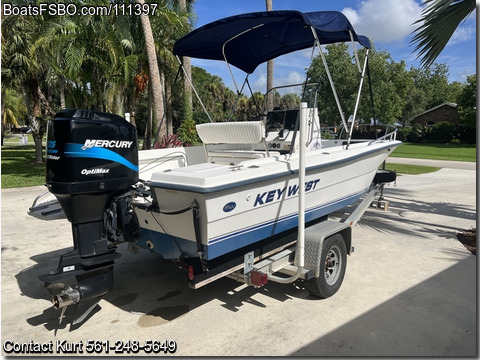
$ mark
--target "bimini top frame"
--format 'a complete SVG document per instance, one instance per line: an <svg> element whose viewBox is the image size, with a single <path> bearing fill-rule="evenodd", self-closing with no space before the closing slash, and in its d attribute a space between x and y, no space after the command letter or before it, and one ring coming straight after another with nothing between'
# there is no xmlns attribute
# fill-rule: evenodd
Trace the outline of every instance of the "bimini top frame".
<svg viewBox="0 0 480 360"><path fill-rule="evenodd" d="M175 43L173 51L175 55L202 59L217 60L227 60L232 65L249 74L253 73L258 65L281 55L312 47L315 40L312 34L313 29L319 41L322 45L340 42L356 41L366 48L372 47L368 38L356 34L352 26L348 20L342 13L334 11L312 12L304 13L297 11L285 10L283 11L274 11L247 13L225 18L205 25L193 31L180 39Z"/></svg>
<svg viewBox="0 0 480 360"><path fill-rule="evenodd" d="M335 99L344 127L348 127L321 45L343 42L351 42L360 73L362 74L354 114L354 121L357 112L367 61L366 56L363 68L360 64L355 46L356 42L368 49L372 46L368 38L357 34L348 20L342 13L334 11L310 12L304 13L292 10L247 13L225 18L205 25L193 31L180 39L175 43L173 51L181 63L179 56L186 56L194 58L225 61L230 71L238 94L240 94L248 80L248 75L253 73L258 65L282 55L308 48L318 47ZM230 68L230 63L245 72L247 76L240 91ZM354 124L353 120L349 134L351 136ZM212 121L205 108L202 103L204 110Z"/></svg>

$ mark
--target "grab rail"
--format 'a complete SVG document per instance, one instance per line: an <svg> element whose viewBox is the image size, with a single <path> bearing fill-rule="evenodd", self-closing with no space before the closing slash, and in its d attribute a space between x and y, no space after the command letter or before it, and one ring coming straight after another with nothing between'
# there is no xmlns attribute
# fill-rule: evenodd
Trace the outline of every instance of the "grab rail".
<svg viewBox="0 0 480 360"><path fill-rule="evenodd" d="M368 127L376 130L380 128L385 128L385 133L381 136L374 139L370 138L353 138L351 139L357 142L360 141L368 141L369 143L373 143L386 140L391 141L396 140L396 136L398 129L394 125L386 124L376 125L364 124L360 124L359 127L364 128ZM321 134L328 132L333 135L334 139L341 139L348 140L344 136L349 134L345 134L345 128L341 125L339 126L322 126L320 130ZM327 139L321 139L324 140L329 140Z"/></svg>
<svg viewBox="0 0 480 360"><path fill-rule="evenodd" d="M396 135L398 130L396 127L394 130L386 134L381 137L371 141L367 144L369 145L373 144L377 142L381 142L386 140L391 141L397 140L396 139Z"/></svg>

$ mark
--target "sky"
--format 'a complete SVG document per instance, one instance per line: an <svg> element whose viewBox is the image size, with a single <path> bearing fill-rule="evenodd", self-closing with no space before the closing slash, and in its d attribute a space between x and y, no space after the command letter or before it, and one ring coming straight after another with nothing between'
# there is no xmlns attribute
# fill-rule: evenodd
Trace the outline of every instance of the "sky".
<svg viewBox="0 0 480 360"><path fill-rule="evenodd" d="M368 37L375 45L376 49L388 52L396 62L405 61L408 69L412 66L419 67L419 61L414 50L414 46L409 43L412 37L412 33L418 25L411 25L421 17L422 8L420 0L272 0L274 10L323 11L330 10L341 11L349 20L357 33ZM474 11L458 28L443 51L437 59L437 63L447 64L449 68L449 82L456 81L464 82L467 76L476 73L476 16ZM213 21L226 17L248 12L265 11L265 0L196 0L194 7L197 15L196 28ZM274 71L274 86L304 81L305 70L310 64L310 50L289 55L286 59L279 58L275 60ZM204 68L211 74L220 76L226 85L234 90L234 85L226 65L222 62L192 59L192 65ZM249 78L253 91L265 92L266 84L266 65L260 65ZM234 76L239 87L246 75L233 67Z"/></svg>

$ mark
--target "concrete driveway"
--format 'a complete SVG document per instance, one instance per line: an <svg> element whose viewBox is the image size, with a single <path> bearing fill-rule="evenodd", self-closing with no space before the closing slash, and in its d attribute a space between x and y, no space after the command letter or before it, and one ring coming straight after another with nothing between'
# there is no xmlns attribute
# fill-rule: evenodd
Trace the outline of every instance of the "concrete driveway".
<svg viewBox="0 0 480 360"><path fill-rule="evenodd" d="M58 326L59 312L50 307L49 296L36 276L55 269L60 255L72 245L70 226L66 220L43 221L31 218L25 213L42 187L2 190L1 287L2 355L26 355L25 350L39 349L45 351L35 355L87 355L87 344L98 344L92 355L133 355L124 348L121 354L114 354L114 344L125 345L128 340L140 342L172 340L176 342L176 356L450 356L477 356L476 259L456 238L456 233L476 225L476 170L443 168L439 172L414 176L399 176L396 186L385 187L385 198L390 201L389 212L370 208L353 231L354 253L348 259L346 278L338 293L326 300L315 299L304 290L301 281L291 286L272 283L258 289L240 284L230 279L221 279L198 290L188 288L184 271L146 251L134 256L124 244L118 249L124 254L115 265L115 284L86 322L78 326L70 326L74 308L68 308L63 324ZM105 350L107 340L110 348L108 354ZM136 355L148 355L141 349Z"/></svg>

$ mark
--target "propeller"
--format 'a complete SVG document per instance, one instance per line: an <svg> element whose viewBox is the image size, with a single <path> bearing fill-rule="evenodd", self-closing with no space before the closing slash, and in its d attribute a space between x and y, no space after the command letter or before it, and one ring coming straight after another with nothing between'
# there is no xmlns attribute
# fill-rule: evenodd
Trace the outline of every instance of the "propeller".
<svg viewBox="0 0 480 360"><path fill-rule="evenodd" d="M59 325L61 325L66 310L69 305L78 303L80 299L80 294L78 290L73 288L67 284L61 283L54 283L47 286L47 291L52 295L52 299L53 307L57 310L61 308L61 312L59 320Z"/></svg>

